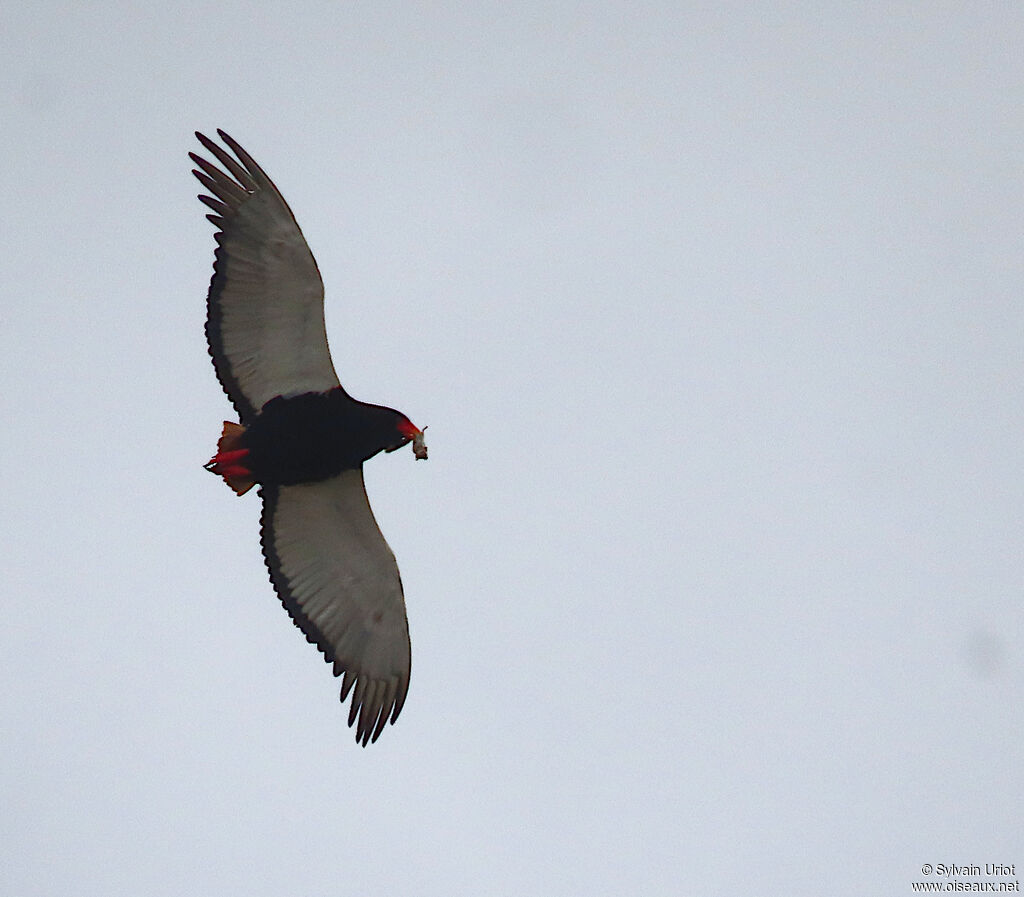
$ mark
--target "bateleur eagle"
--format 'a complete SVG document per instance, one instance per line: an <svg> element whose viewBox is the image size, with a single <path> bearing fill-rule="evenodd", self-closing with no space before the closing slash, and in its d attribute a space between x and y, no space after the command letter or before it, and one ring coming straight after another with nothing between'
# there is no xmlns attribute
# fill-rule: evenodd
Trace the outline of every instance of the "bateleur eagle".
<svg viewBox="0 0 1024 897"><path fill-rule="evenodd" d="M258 483L263 503L260 541L272 584L294 622L342 678L341 701L352 695L348 725L356 725L356 742L376 741L388 721L394 724L404 704L410 679L411 652L402 585L396 561L375 520L365 490L361 464L381 451L391 452L411 442L417 459L427 458L422 431L396 410L355 400L342 388L332 362L325 331L323 285L315 260L286 201L265 172L235 140L219 129L217 133L230 152L198 131L195 135L217 164L192 152L195 176L211 194L198 196L213 212L206 217L217 227L214 271L208 292L206 334L216 373L241 422L225 422L216 453L206 466L240 495Z"/></svg>

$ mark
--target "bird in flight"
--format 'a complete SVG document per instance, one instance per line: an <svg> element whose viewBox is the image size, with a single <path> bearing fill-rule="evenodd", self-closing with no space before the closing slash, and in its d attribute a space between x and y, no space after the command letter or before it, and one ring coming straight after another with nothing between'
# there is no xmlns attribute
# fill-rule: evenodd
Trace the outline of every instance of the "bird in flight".
<svg viewBox="0 0 1024 897"><path fill-rule="evenodd" d="M210 194L197 197L213 211L206 216L217 228L214 272L208 290L206 336L217 376L241 421L225 421L214 457L205 465L240 496L257 484L262 501L261 546L274 589L296 625L333 666L334 676L342 675L341 702L352 693L349 720L361 745L377 740L387 722L395 723L406 698L410 678L411 652L402 585L396 561L375 520L365 490L361 465L380 451L392 452L411 442L416 459L428 457L422 431L398 410L353 399L342 387L333 365L325 332L323 284L316 262L286 201L265 172L235 140L218 129L225 148L197 131L195 136L217 164L192 152L193 173Z"/></svg>

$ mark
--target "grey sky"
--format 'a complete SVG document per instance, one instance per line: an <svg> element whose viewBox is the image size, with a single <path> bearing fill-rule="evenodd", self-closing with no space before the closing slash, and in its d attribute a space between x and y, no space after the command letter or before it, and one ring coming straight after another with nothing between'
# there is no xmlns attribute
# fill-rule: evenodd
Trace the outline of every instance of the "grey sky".
<svg viewBox="0 0 1024 897"><path fill-rule="evenodd" d="M1024 10L1019 4L661 4L302 4L279 10L232 2L180 6L21 4L4 10L0 35L2 457L4 470L0 892L13 895L347 894L444 895L909 894L923 863L1014 863L1024 879L1020 802L1023 783L1022 485ZM225 127L270 173L293 207L324 275L333 356L348 390L429 425L430 463L404 452L372 460L366 474L375 510L403 571L413 643L413 679L403 717L366 751L355 745L328 668L279 607L258 554L258 500L236 497L202 469L229 409L207 357L201 328L214 244L185 154L214 127Z"/></svg>

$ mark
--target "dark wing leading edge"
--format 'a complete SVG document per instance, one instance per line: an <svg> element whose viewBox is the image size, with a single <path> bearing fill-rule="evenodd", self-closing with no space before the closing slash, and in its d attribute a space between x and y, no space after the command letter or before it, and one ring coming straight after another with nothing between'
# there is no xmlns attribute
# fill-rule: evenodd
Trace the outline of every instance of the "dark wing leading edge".
<svg viewBox="0 0 1024 897"><path fill-rule="evenodd" d="M314 259L288 205L268 176L235 140L219 129L219 136L238 160L198 131L195 136L223 168L191 152L190 157L199 169L192 172L212 195L198 197L214 211L208 218L218 227L214 269L208 295L207 339L218 377L245 425L274 396L326 390L340 385L330 357L324 322L322 281Z"/></svg>
<svg viewBox="0 0 1024 897"><path fill-rule="evenodd" d="M389 719L394 724L404 704L410 678L411 652L402 586L395 558L378 527L367 498L361 470L348 470L327 481L289 486L263 486L262 548L274 587L295 623L334 666L334 675L345 674L340 692L343 703L354 686L348 725L358 722L355 739L364 745L377 739Z"/></svg>

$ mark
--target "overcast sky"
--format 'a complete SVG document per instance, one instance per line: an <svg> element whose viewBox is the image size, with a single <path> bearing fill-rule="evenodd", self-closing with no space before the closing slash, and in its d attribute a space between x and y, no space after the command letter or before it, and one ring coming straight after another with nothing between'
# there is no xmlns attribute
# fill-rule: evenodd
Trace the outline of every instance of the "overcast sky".
<svg viewBox="0 0 1024 897"><path fill-rule="evenodd" d="M1024 320L1024 7L1019 3L494 3L220 4L8 4L0 17L0 332L3 496L0 655L0 893L12 895L538 895L910 894L924 864L1015 863L1023 879L1024 703L1022 508ZM202 469L229 410L206 353L202 320L215 243L185 154L222 126L268 170L293 207L324 275L332 350L344 384L356 397L397 407L428 429L429 463L406 451L373 459L365 471L374 509L403 571L413 647L412 685L401 719L367 750L356 746L328 666L291 623L271 589L259 551L257 496L238 498Z"/></svg>

